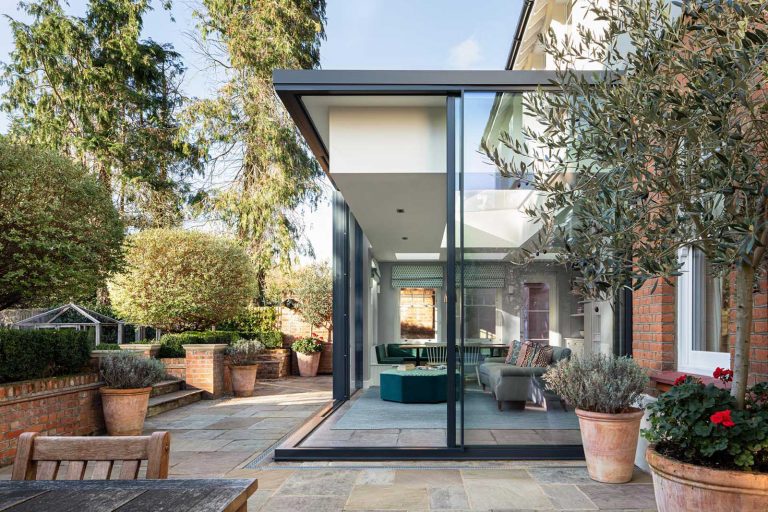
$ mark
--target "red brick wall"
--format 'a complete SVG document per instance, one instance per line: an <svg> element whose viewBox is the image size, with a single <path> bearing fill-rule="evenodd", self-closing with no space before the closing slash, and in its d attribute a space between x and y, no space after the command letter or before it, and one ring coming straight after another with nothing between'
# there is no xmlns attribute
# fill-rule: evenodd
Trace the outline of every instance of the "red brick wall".
<svg viewBox="0 0 768 512"><path fill-rule="evenodd" d="M660 282L652 294L653 283L649 282L633 294L633 355L640 365L652 371L676 371L676 326L675 322L676 290L673 286ZM749 383L753 384L757 382L768 381L768 278L764 274L758 281L759 289L754 296L752 343L750 358L751 362ZM729 318L730 348L733 355L735 339L735 308L731 307ZM735 290L734 278L732 275L730 290Z"/></svg>
<svg viewBox="0 0 768 512"><path fill-rule="evenodd" d="M186 358L159 358L159 361L161 361L165 367L167 373L172 376L178 379L182 380L186 380Z"/></svg>
<svg viewBox="0 0 768 512"><path fill-rule="evenodd" d="M304 321L302 317L294 310L282 306L279 310L277 326L285 336L285 346L289 346L295 339L310 336L313 332L322 340L326 341L330 338L326 328L316 326L314 328Z"/></svg>
<svg viewBox="0 0 768 512"><path fill-rule="evenodd" d="M184 345L186 356L185 360L186 366L185 372L186 376L185 380L188 387L204 390L203 397L207 399L218 398L224 394L224 352L226 345L218 345Z"/></svg>
<svg viewBox="0 0 768 512"><path fill-rule="evenodd" d="M660 280L655 288L653 282L648 282L633 294L633 356L640 365L650 370L662 371L675 369L675 332L676 328L675 319L675 287Z"/></svg>
<svg viewBox="0 0 768 512"><path fill-rule="evenodd" d="M103 431L104 426L100 395L98 389L102 385L96 373L71 376L49 378L9 383L0 385L0 454L0 466L12 463L15 455L17 438L22 432L33 431L51 435L89 435Z"/></svg>

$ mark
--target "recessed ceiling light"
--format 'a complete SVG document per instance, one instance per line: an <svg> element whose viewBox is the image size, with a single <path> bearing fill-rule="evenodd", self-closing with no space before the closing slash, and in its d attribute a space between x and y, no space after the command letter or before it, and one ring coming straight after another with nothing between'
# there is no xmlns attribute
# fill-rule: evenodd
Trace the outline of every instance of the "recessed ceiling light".
<svg viewBox="0 0 768 512"><path fill-rule="evenodd" d="M399 208L395 210L397 211L395 212L400 213L404 213L404 209L400 208Z"/></svg>
<svg viewBox="0 0 768 512"><path fill-rule="evenodd" d="M439 260L440 256L440 253L396 253L395 255L397 260Z"/></svg>
<svg viewBox="0 0 768 512"><path fill-rule="evenodd" d="M402 240L408 240L408 237L402 237Z"/></svg>

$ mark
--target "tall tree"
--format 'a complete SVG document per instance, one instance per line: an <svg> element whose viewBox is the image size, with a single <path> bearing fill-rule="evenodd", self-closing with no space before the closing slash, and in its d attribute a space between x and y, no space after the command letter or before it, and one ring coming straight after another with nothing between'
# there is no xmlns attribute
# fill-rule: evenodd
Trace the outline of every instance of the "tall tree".
<svg viewBox="0 0 768 512"><path fill-rule="evenodd" d="M587 297L606 297L627 286L638 288L657 279L670 280L681 273L680 250L692 247L705 253L715 276L735 277L736 340L732 394L743 409L748 375L755 275L765 269L768 240L768 123L768 37L765 5L758 0L683 2L677 14L665 0L617 0L608 7L592 6L595 17L605 23L599 30L582 28L579 41L558 39L553 32L543 40L546 53L563 66L556 72L556 93L538 92L527 97L526 106L537 122L526 129L523 143L506 134L501 141L517 155L511 161L501 157L496 149L485 149L504 175L510 175L544 193L544 200L528 211L544 225L545 242L560 247L560 259L579 271L578 286ZM580 59L607 66L617 72L602 76L575 72L572 65ZM563 227L559 220L571 216L572 224Z"/></svg>
<svg viewBox="0 0 768 512"><path fill-rule="evenodd" d="M10 135L13 140L29 142L59 151L89 168L112 194L124 218L133 226L166 225L178 222L185 179L202 167L202 154L196 146L181 139L176 115L184 99L179 90L183 67L179 56L171 46L140 40L143 16L151 9L150 0L91 0L83 18L67 15L58 0L36 0L19 4L33 20L28 24L9 18L15 46L4 72L3 81L7 87L2 106L12 117ZM162 6L169 9L170 1L162 0Z"/></svg>
<svg viewBox="0 0 768 512"><path fill-rule="evenodd" d="M188 113L190 129L201 130L207 138L212 156L212 170L220 186L201 195L203 206L228 225L247 246L256 266L262 293L266 272L273 264L287 263L296 251L311 251L311 247L301 241L301 223L297 221L297 208L303 204L315 205L321 194L318 181L321 171L274 92L271 77L273 69L316 68L319 64L319 45L324 36L325 0L203 0L204 9L199 13L201 38L200 47L213 66L222 70L226 79L214 98L201 100L192 105Z"/></svg>

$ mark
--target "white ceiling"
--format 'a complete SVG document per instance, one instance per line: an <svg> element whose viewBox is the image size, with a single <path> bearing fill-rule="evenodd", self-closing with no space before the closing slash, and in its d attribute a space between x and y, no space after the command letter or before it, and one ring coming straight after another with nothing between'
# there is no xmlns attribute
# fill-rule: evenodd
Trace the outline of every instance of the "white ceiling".
<svg viewBox="0 0 768 512"><path fill-rule="evenodd" d="M325 95L323 96L302 96L301 99L317 131L326 147L329 148L329 126L328 113L330 107L418 107L422 106L433 107L446 107L446 97L433 95L427 96L372 96L368 95L362 96L347 96Z"/></svg>

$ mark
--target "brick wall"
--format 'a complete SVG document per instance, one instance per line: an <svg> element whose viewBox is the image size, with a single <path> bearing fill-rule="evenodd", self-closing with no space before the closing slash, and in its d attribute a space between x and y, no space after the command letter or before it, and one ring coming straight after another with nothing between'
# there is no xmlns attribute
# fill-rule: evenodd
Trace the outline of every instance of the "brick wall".
<svg viewBox="0 0 768 512"><path fill-rule="evenodd" d="M652 292L653 283L649 282L633 294L633 355L640 365L652 372L669 371L676 371L676 325L675 321L676 303L676 289L669 284L660 282ZM768 278L764 274L758 281L759 288L754 295L753 323L750 358L751 362L749 384L768 380ZM734 350L736 323L736 317L733 296L731 296L731 308L729 316L729 343L732 356ZM730 276L731 282L730 291L735 289L734 276Z"/></svg>
<svg viewBox="0 0 768 512"><path fill-rule="evenodd" d="M663 371L675 369L675 332L676 328L675 315L676 289L671 285L659 280L654 289L654 282L648 282L633 294L633 356L640 365L650 370Z"/></svg>
<svg viewBox="0 0 768 512"><path fill-rule="evenodd" d="M0 456L0 465L11 464L15 455L17 438L22 432L29 431L41 432L50 435L89 435L103 431L104 426L100 395L98 390L102 385L96 373L80 375L31 380L4 384L0 384Z"/></svg>
<svg viewBox="0 0 768 512"><path fill-rule="evenodd" d="M295 310L284 307L280 307L278 313L277 326L284 335L284 346L289 346L295 339L310 336L313 332L322 340L327 341L330 335L325 328L319 327L313 327L306 323L301 316Z"/></svg>
<svg viewBox="0 0 768 512"><path fill-rule="evenodd" d="M159 361L161 361L165 367L167 373L172 376L178 379L182 380L186 380L186 358L160 358Z"/></svg>
<svg viewBox="0 0 768 512"><path fill-rule="evenodd" d="M203 390L203 397L207 399L218 398L224 394L224 351L228 345L224 344L217 344L201 345L183 345L186 354L185 361L185 379L187 386Z"/></svg>

